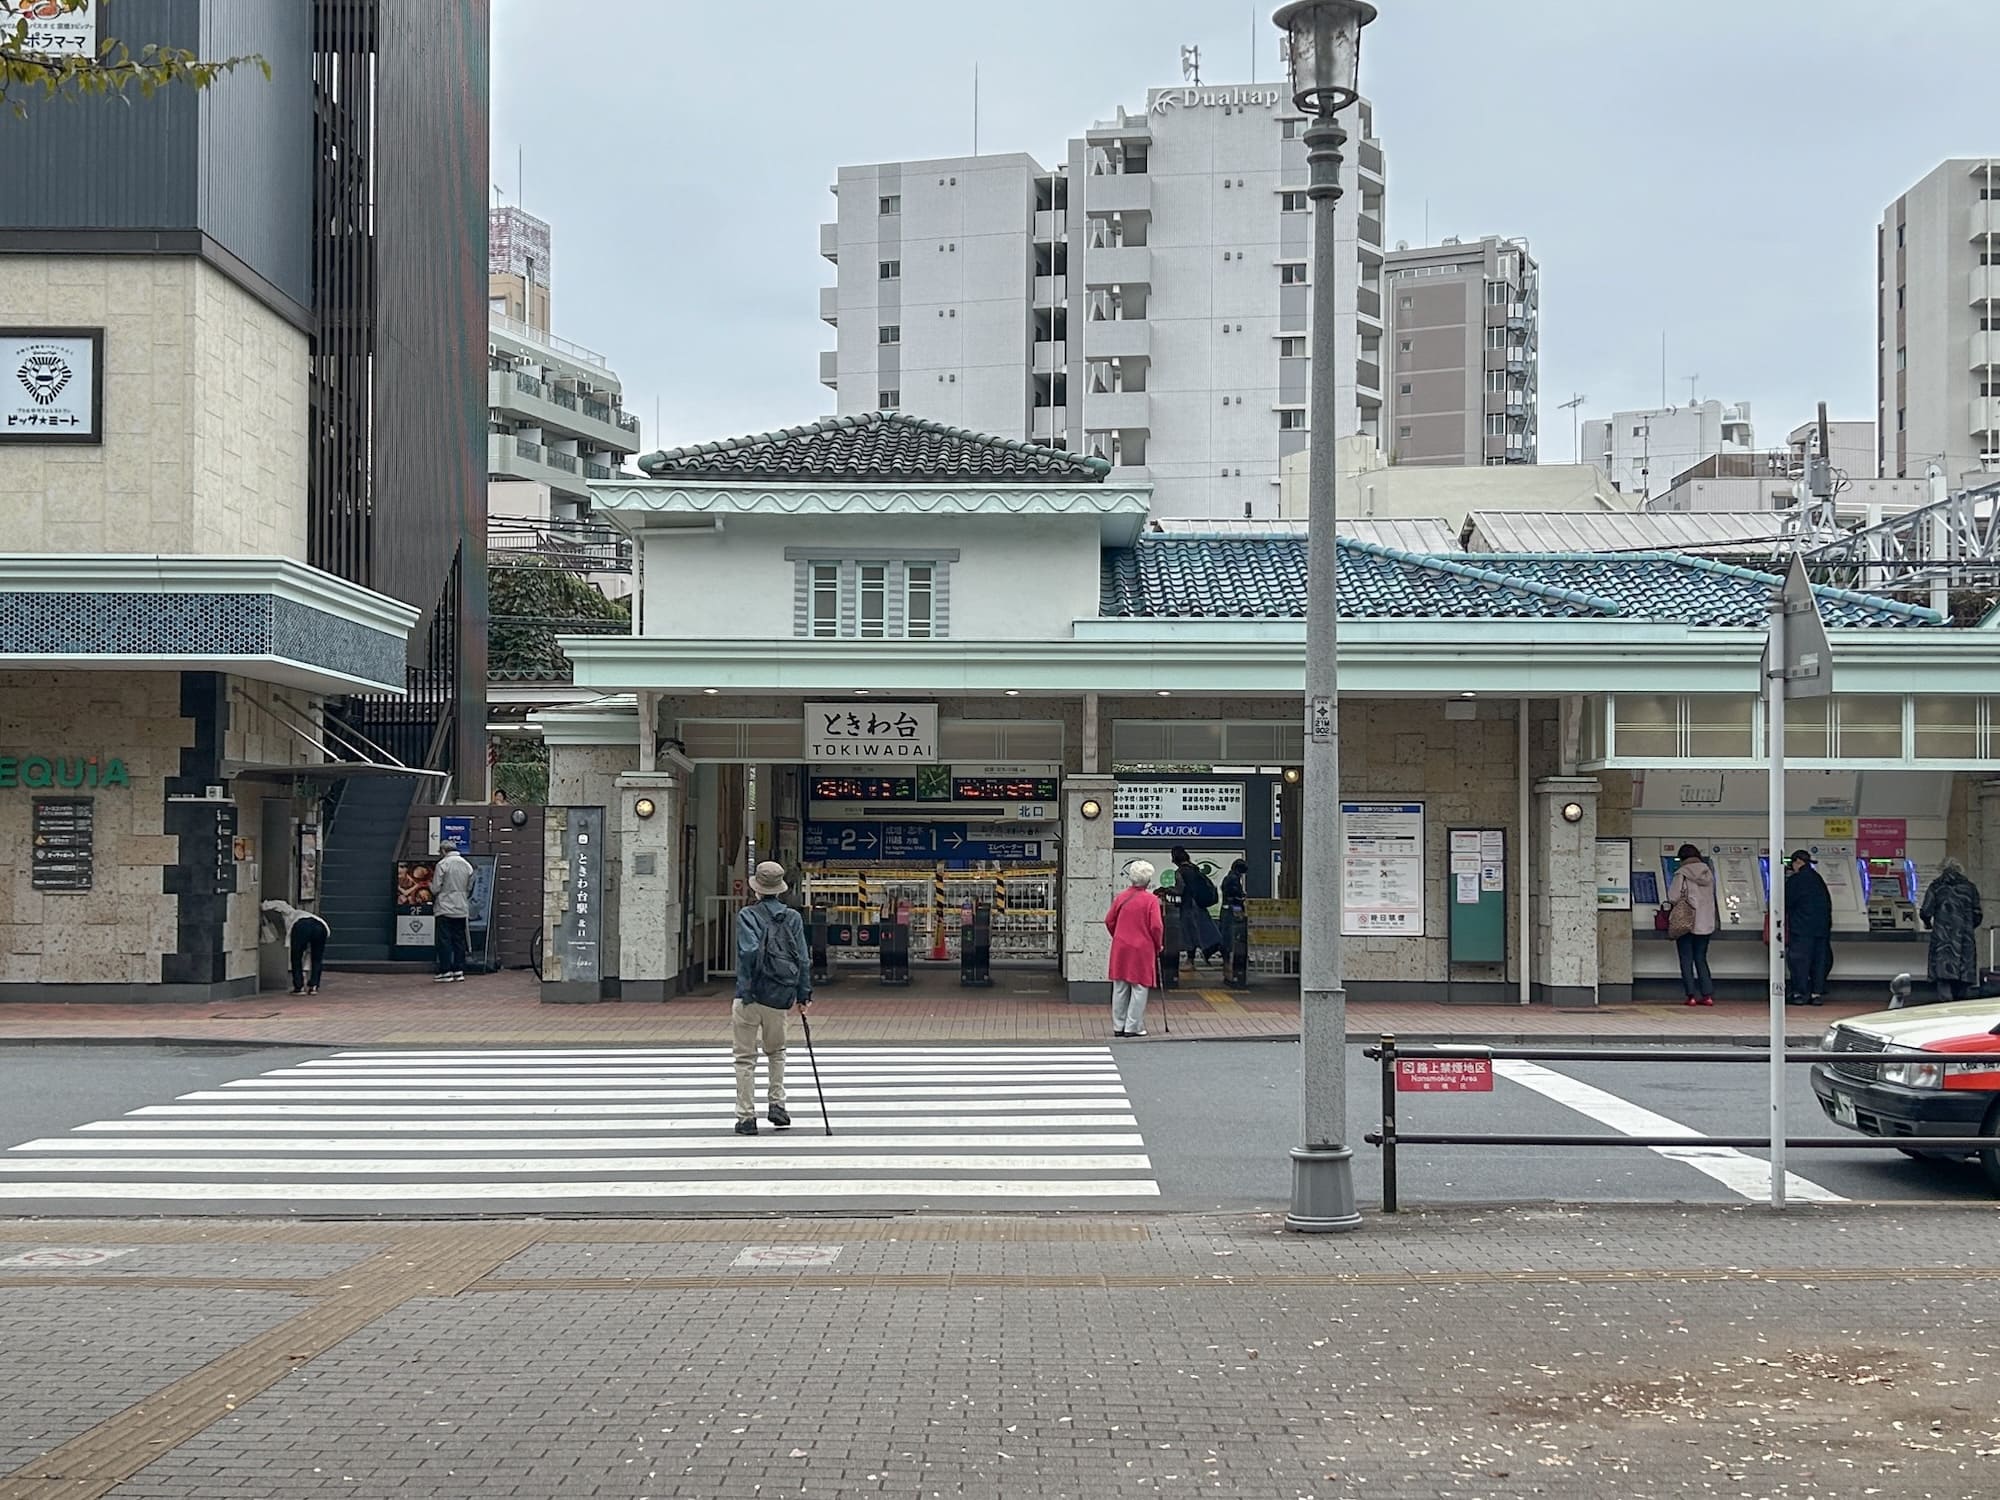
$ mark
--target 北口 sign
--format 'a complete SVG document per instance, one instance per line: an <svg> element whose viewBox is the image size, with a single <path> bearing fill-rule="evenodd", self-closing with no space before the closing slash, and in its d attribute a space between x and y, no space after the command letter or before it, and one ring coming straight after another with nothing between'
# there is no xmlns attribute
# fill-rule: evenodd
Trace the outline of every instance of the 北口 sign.
<svg viewBox="0 0 2000 1500"><path fill-rule="evenodd" d="M0 443L101 443L102 439L102 329L0 328Z"/></svg>
<svg viewBox="0 0 2000 1500"><path fill-rule="evenodd" d="M807 703L804 708L807 759L830 764L926 763L938 760L938 710L934 704L870 703Z"/></svg>
<svg viewBox="0 0 2000 1500"><path fill-rule="evenodd" d="M1116 789L1114 805L1114 836L1120 838L1197 839L1239 839L1245 837L1244 784L1240 782L1121 782Z"/></svg>
<svg viewBox="0 0 2000 1500"><path fill-rule="evenodd" d="M1491 1092L1493 1088L1493 1061L1487 1057L1445 1058L1418 1058L1398 1057L1396 1061L1396 1088L1400 1092Z"/></svg>

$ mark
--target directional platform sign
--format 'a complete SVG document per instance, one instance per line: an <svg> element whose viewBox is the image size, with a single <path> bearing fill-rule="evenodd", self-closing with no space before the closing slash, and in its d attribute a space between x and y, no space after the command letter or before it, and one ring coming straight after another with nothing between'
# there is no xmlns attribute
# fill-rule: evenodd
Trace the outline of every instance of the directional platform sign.
<svg viewBox="0 0 2000 1500"><path fill-rule="evenodd" d="M914 861L929 862L984 861L1027 863L1043 863L1053 852L1049 840L988 838L982 830L976 837L966 823L816 822L805 825L803 857L808 861Z"/></svg>
<svg viewBox="0 0 2000 1500"><path fill-rule="evenodd" d="M1832 694L1832 655L1816 597L1802 558L1794 553L1783 587L1781 602L1784 617L1783 634L1782 692L1787 699L1821 698ZM1768 642L1762 668L1767 675L1772 670Z"/></svg>

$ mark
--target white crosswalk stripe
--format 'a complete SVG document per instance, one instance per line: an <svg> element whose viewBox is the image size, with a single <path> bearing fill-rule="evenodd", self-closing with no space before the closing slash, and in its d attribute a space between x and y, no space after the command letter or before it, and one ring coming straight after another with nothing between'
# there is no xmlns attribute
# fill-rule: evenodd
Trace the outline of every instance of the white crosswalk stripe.
<svg viewBox="0 0 2000 1500"><path fill-rule="evenodd" d="M710 1199L739 1211L757 1201L945 1205L957 1201L1043 1207L1157 1199L1160 1190L1115 1062L1107 1047L831 1047L818 1052L832 1134L826 1134L806 1052L795 1045L786 1058L792 1130L778 1133L763 1123L764 1070L757 1076L761 1134L734 1134L734 1069L722 1049L629 1048L342 1052L202 1089L0 1152L0 1200L21 1211L38 1202L154 1202L190 1205L473 1203L527 1205L616 1199L627 1211L652 1199L684 1209Z"/></svg>

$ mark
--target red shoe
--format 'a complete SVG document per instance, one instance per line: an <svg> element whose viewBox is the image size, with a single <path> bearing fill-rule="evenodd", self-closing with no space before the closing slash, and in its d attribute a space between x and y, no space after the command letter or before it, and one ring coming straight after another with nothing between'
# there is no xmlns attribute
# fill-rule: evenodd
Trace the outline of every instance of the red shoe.
<svg viewBox="0 0 2000 1500"><path fill-rule="evenodd" d="M1706 996L1699 1001L1701 1005L1707 1007L1712 1007L1716 1004L1713 996Z"/></svg>
<svg viewBox="0 0 2000 1500"><path fill-rule="evenodd" d="M1701 1004L1701 1000L1694 996L1690 996L1685 1000L1685 1005L1689 1007L1695 1007Z"/></svg>

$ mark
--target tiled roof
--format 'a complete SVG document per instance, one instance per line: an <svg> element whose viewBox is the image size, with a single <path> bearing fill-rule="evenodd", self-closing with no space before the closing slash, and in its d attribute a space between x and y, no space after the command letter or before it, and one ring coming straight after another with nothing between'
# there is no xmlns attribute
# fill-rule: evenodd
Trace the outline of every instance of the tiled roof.
<svg viewBox="0 0 2000 1500"><path fill-rule="evenodd" d="M1742 627L1761 626L1776 577L1715 562L1671 554L1418 554L1342 537L1339 611L1344 618L1611 619ZM1305 613L1306 541L1295 536L1201 538L1148 534L1131 547L1105 550L1102 557L1101 612L1106 617L1245 619L1302 619ZM1939 624L1931 611L1877 597L1822 587L1817 590L1825 623L1840 628Z"/></svg>
<svg viewBox="0 0 2000 1500"><path fill-rule="evenodd" d="M1099 484L1112 467L1105 461L1011 439L976 433L894 411L831 418L779 431L651 453L636 460L640 469L650 477L696 476L720 480L815 481L916 484L980 481L1012 484Z"/></svg>

